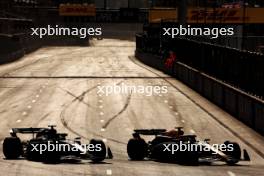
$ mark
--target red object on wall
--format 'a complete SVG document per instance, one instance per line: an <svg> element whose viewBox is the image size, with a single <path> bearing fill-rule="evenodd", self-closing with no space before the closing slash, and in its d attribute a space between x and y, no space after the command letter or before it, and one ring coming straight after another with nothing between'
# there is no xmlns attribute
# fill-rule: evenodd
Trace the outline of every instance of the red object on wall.
<svg viewBox="0 0 264 176"><path fill-rule="evenodd" d="M166 59L165 63L165 67L168 68L172 68L174 64L176 61L176 53L172 52L170 52L170 54L168 58Z"/></svg>

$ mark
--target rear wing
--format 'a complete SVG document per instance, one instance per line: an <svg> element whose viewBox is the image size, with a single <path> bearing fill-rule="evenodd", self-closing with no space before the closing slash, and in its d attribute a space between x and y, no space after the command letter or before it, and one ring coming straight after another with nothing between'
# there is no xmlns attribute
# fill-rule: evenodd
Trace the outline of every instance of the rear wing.
<svg viewBox="0 0 264 176"><path fill-rule="evenodd" d="M12 128L10 131L10 133L14 134L18 133L25 134L32 134L37 133L43 130L48 129L46 128Z"/></svg>
<svg viewBox="0 0 264 176"><path fill-rule="evenodd" d="M143 135L158 135L162 134L168 130L165 129L138 129L134 130L135 133Z"/></svg>

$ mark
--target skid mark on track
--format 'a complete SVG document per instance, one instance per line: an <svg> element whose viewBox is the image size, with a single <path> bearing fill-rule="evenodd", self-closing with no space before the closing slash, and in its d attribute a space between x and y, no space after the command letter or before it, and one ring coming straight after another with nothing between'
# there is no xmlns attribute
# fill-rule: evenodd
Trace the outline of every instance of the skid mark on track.
<svg viewBox="0 0 264 176"><path fill-rule="evenodd" d="M64 127L74 134L84 139L89 140L92 138L88 138L88 137L81 134L75 130L71 128L68 124L68 123L65 119L65 112L71 104L68 104L62 111L60 115L60 118L62 123ZM122 142L112 138L106 138L110 141L117 143L126 145L126 143L124 142ZM104 136L99 134L87 129L87 130L89 133L94 135L95 136L102 138L104 138Z"/></svg>
<svg viewBox="0 0 264 176"><path fill-rule="evenodd" d="M50 112L41 117L39 121L43 121L53 112Z"/></svg>
<svg viewBox="0 0 264 176"><path fill-rule="evenodd" d="M120 111L115 115L108 120L103 126L104 129L108 127L112 121L113 121L121 115L127 108L128 107L131 100L132 94L129 94L129 95L124 106L121 110L122 111Z"/></svg>
<svg viewBox="0 0 264 176"><path fill-rule="evenodd" d="M92 106L88 103L84 101L84 99L85 95L97 87L98 86L93 86L95 87L90 88L82 93L81 95L77 96L71 92L67 90L60 87L58 88L62 90L71 96L75 98L72 100L72 103L76 102L74 101L78 101L88 106L89 107L90 107Z"/></svg>
<svg viewBox="0 0 264 176"><path fill-rule="evenodd" d="M69 102L71 103L66 104L61 112L60 117L61 122L64 127L74 134L78 136L83 138L84 139L89 140L92 138L88 138L87 136L81 134L69 126L69 125L66 119L65 120L65 116L66 110L75 102L73 101ZM88 132L93 135L101 138L104 138L104 136L87 129L86 128L87 132ZM123 142L112 138L108 138L108 140L113 142L121 144L126 145L126 142ZM98 86L95 86L86 91L86 94L90 93L93 90Z"/></svg>

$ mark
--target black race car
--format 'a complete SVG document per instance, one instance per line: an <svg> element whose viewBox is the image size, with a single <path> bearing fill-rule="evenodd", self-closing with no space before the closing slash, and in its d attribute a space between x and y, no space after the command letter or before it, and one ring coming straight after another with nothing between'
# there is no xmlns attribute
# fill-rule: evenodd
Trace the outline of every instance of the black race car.
<svg viewBox="0 0 264 176"><path fill-rule="evenodd" d="M134 130L133 138L128 141L127 147L127 151L128 155L131 160L140 160L149 159L164 162L170 162L182 164L187 165L197 165L202 162L205 163L209 163L217 161L221 161L225 162L230 165L234 165L240 161L242 152L239 143L227 141L223 144L219 145L210 145L208 139L203 141L198 141L195 135L186 135L185 136L181 126L173 130L169 131L165 129L144 129ZM140 135L151 135L155 136L153 140L146 142ZM242 150L244 151L244 160L249 161L250 159L248 154L246 150Z"/></svg>
<svg viewBox="0 0 264 176"><path fill-rule="evenodd" d="M75 159L88 159L94 162L100 162L107 158L112 158L112 154L110 148L107 148L102 140L91 139L90 144L81 144L80 138L76 138L73 140L66 139L67 134L63 133L58 133L54 126L50 126L47 128L14 128L10 130L10 137L5 137L3 144L3 152L6 159L17 159L23 157L29 160L34 161L39 161L47 163L55 163L68 159L74 160ZM31 134L34 136L29 140L21 141L17 134Z"/></svg>

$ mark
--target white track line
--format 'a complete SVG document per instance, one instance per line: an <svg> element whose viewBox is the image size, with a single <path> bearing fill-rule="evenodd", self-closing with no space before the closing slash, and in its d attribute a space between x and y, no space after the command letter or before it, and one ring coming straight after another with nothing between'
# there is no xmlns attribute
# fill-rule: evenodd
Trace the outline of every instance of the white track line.
<svg viewBox="0 0 264 176"><path fill-rule="evenodd" d="M107 175L112 175L112 170L111 169L107 169L106 172Z"/></svg>
<svg viewBox="0 0 264 176"><path fill-rule="evenodd" d="M236 174L231 171L227 171L227 174L230 176L236 176Z"/></svg>
<svg viewBox="0 0 264 176"><path fill-rule="evenodd" d="M191 128L190 133L195 134L196 132L192 129Z"/></svg>

